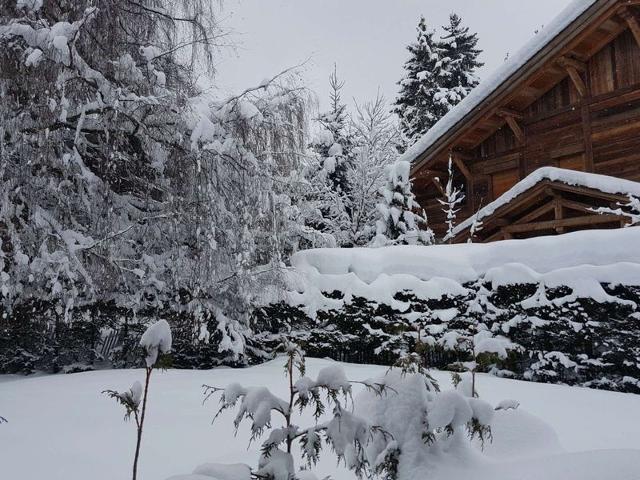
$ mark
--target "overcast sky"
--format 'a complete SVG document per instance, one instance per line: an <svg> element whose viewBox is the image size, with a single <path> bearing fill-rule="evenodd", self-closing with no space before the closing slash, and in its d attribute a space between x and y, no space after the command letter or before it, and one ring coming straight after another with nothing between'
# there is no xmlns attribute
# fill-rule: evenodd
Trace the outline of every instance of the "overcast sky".
<svg viewBox="0 0 640 480"><path fill-rule="evenodd" d="M571 0L224 0L225 26L234 32L232 37L237 49L223 53L218 63L217 82L225 92L233 92L254 85L288 67L307 61L304 74L310 86L318 94L322 107L327 105L327 78L336 62L340 77L345 81L344 98L349 104L354 97L360 102L375 97L378 88L392 102L397 92L397 82L403 73L402 66L407 57L406 45L415 39L415 26L422 13L431 27L446 24L449 12L457 12L471 29L477 33L485 67L479 72L481 79L502 63L507 53L516 51L543 25L548 24Z"/></svg>

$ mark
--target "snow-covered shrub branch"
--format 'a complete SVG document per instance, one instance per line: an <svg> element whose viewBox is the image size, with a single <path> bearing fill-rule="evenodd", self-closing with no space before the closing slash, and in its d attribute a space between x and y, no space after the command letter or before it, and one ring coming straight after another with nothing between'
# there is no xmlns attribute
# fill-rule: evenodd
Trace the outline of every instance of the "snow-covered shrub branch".
<svg viewBox="0 0 640 480"><path fill-rule="evenodd" d="M288 397L282 398L276 395L267 387L245 387L234 383L224 388L205 386L206 399L219 392L221 405L215 418L230 407L238 410L233 424L237 429L244 420L251 421L251 440L257 440L269 431L267 438L263 441L257 469L252 470L254 478L285 480L297 478L294 444L298 445L302 462L306 469L311 469L317 464L324 445L329 446L341 462L360 477L369 471L370 458L366 454L366 445L377 439L389 439L389 435L380 427L370 424L347 409L347 401L351 396L352 386L341 367L335 366L323 368L315 379L306 376L304 354L297 345L289 342L282 345L286 355L285 372L288 384ZM294 416L296 409L301 413L308 408L312 409L316 423L306 428L297 425ZM379 395L383 395L382 384L366 383L369 389ZM328 406L333 407L328 420L324 419ZM273 413L279 417L278 427L272 417Z"/></svg>

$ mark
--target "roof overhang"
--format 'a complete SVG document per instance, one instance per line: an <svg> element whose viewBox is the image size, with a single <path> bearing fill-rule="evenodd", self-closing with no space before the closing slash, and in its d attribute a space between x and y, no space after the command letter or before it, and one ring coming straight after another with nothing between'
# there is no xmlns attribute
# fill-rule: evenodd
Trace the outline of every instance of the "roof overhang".
<svg viewBox="0 0 640 480"><path fill-rule="evenodd" d="M527 81L534 77L538 71L571 51L577 39L591 31L595 31L599 25L615 15L624 7L640 5L640 0L596 0L593 4L541 48L527 61L501 83L476 106L463 116L434 141L423 151L412 159L412 175L455 146L456 140L461 137L478 122L504 106L515 91L526 86Z"/></svg>
<svg viewBox="0 0 640 480"><path fill-rule="evenodd" d="M501 196L455 228L452 240L455 244L467 241L471 236L472 225L482 223L482 229L475 239L482 242L498 240L526 234L557 233L580 229L609 227L626 225L630 219L623 212L630 196L640 198L640 183L611 177L550 167L545 167L534 172ZM598 212L598 208L609 208L607 213Z"/></svg>

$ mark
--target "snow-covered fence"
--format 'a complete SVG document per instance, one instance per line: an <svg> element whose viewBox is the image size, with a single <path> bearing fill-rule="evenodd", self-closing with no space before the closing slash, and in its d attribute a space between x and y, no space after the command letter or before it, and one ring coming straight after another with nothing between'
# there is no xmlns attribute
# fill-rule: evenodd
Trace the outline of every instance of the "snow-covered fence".
<svg viewBox="0 0 640 480"><path fill-rule="evenodd" d="M109 358L114 349L122 345L121 337L121 333L119 329L117 330L110 330L104 335L101 338L99 349L100 356L103 358Z"/></svg>

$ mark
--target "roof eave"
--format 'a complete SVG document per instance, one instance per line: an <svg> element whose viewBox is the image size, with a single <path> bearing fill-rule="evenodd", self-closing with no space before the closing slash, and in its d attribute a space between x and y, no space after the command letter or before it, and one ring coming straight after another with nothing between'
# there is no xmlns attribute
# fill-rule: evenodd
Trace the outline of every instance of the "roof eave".
<svg viewBox="0 0 640 480"><path fill-rule="evenodd" d="M536 71L552 58L561 53L568 43L575 39L580 33L589 27L589 20L601 15L614 7L633 3L633 0L622 1L618 0L605 0L594 4L574 20L571 24L540 50L528 61L508 78L496 89L483 100L481 104L466 115L415 159L411 168L412 175L429 163L431 159L435 158L460 132L464 125L474 124L504 99L504 97L519 87L519 83L528 77L532 71Z"/></svg>

